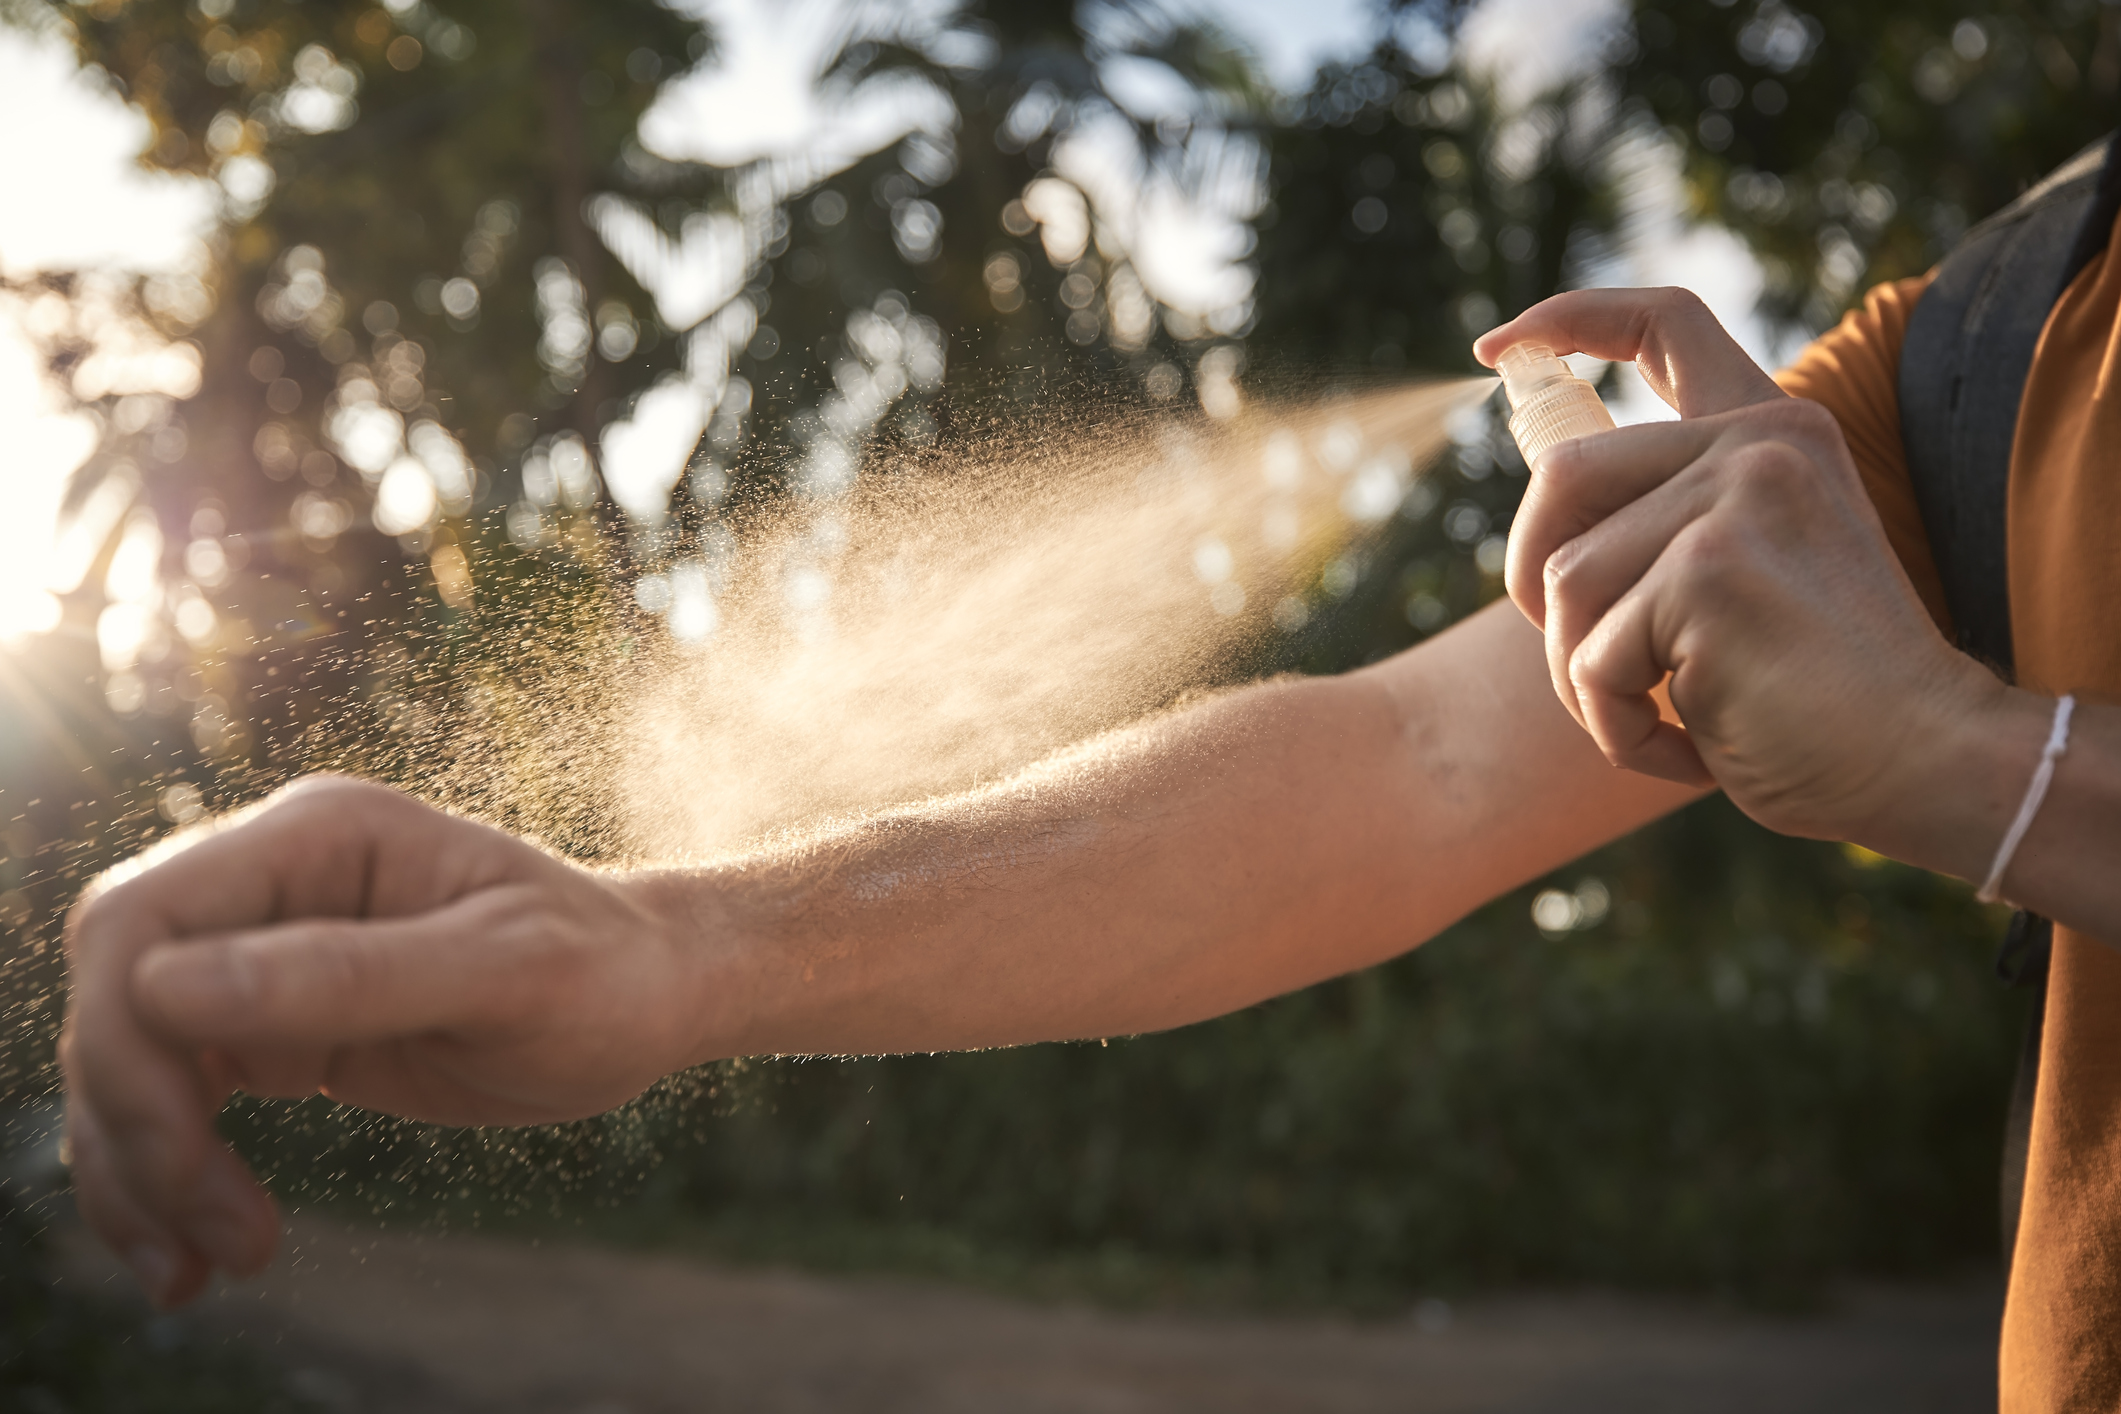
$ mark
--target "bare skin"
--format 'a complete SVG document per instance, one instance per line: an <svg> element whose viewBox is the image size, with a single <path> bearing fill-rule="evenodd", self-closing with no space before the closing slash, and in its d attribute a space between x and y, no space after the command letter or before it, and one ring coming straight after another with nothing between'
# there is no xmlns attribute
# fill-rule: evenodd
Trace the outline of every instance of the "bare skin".
<svg viewBox="0 0 2121 1414"><path fill-rule="evenodd" d="M2047 738L2055 701L2008 686L1942 638L1898 565L1835 422L1820 406L1782 394L1688 291L1582 291L1546 301L1477 341L1475 355L1490 360L1525 339L1607 359L1633 361L1682 420L1631 427L1557 447L1541 462L1513 528L1506 576L1513 601L1543 631L1554 690L1615 765L1678 781L1717 785L1758 822L1783 833L1853 840L1892 857L1967 879L1984 879ZM2011 901L2093 935L2121 941L2121 708L2080 701L2065 766L2002 884ZM1661 719L1651 692L1663 685L1683 725Z"/></svg>
<svg viewBox="0 0 2121 1414"><path fill-rule="evenodd" d="M63 1044L76 1182L85 1214L160 1303L189 1300L216 1268L248 1273L268 1260L279 1230L272 1202L210 1129L227 1094L310 1095L448 1123L515 1124L579 1117L619 1104L665 1073L727 1055L951 1049L1156 1030L1212 1016L1406 951L1479 904L1720 785L1772 828L1844 838L1963 876L1982 872L2045 738L2045 704L1999 685L1937 636L1891 556L1831 423L1776 391L1698 307L1670 292L1607 292L1554 299L1481 342L1489 358L1518 337L1643 362L1686 421L1571 443L1542 461L1512 537L1512 598L1399 657L1341 678L1259 684L1098 742L977 794L875 818L797 849L708 869L597 874L372 784L316 779L104 879L69 921L74 993ZM2121 939L2121 889L2104 866L2121 838L2121 714L2094 707L2009 885L2012 895L2066 922ZM1652 692L1668 675L1680 723L1661 717Z"/></svg>

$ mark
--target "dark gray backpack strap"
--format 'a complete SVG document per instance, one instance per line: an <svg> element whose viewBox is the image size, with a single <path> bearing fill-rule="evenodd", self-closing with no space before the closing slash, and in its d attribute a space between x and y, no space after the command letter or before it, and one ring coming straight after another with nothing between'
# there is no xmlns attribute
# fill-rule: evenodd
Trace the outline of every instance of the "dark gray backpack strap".
<svg viewBox="0 0 2121 1414"><path fill-rule="evenodd" d="M2009 615L2006 513L2010 460L2020 402L2040 332L2062 291L2108 243L2121 198L2121 133L2091 145L2004 210L1975 227L1945 260L1911 316L1898 371L1899 408L1910 477L1961 647L2009 676L2015 667ZM2013 1252L2022 1199L2039 1059L2052 928L2046 921L2021 912L2014 918L1996 963L2004 982L2035 991L2007 1118L1999 1198L2005 1263Z"/></svg>
<svg viewBox="0 0 2121 1414"><path fill-rule="evenodd" d="M2020 910L2013 916L1996 961L1997 973L2006 986L2029 988L2033 994L2021 1044L2006 1116L1999 1189L2001 1248L2007 1269L2013 1255L2022 1204L2043 1032L2048 970L2052 944L2052 925L2048 920Z"/></svg>
<svg viewBox="0 0 2121 1414"><path fill-rule="evenodd" d="M2064 287L2105 244L2121 189L2121 165L2106 161L2114 136L2089 146L1998 214L1975 226L1943 262L1910 319L1899 368L1899 406L1911 481L1962 649L2010 675L2013 660L2007 587L2005 521L2010 456L2020 399L2041 329Z"/></svg>

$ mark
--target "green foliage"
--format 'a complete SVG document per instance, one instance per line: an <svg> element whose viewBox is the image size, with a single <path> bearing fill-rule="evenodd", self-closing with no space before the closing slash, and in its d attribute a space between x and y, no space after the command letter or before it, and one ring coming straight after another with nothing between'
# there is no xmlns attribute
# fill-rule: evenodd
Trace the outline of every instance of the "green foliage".
<svg viewBox="0 0 2121 1414"><path fill-rule="evenodd" d="M172 2L58 6L82 50L155 123L150 165L217 176L228 195L209 270L143 282L130 314L199 350L200 388L180 405L152 394L76 384L108 432L73 493L85 505L98 485L135 486L161 528L163 569L174 589L135 663L115 666L109 690L120 715L188 716L194 764L243 780L272 762L288 736L328 725L326 711L369 672L369 651L402 636L425 595L465 607L499 525L465 518L515 488L525 458L570 434L592 439L628 392L674 363L677 346L636 284L590 229L589 195L654 204L667 222L726 204L720 174L646 158L631 136L659 76L705 54L705 34L652 0L575 7L563 0L391 10L362 4L241 0L203 7ZM441 513L401 524L368 514L404 445L434 466ZM569 494L554 539L593 561L603 546ZM69 610L85 628L102 606L100 572L88 576ZM52 351L63 374L92 342L86 331ZM444 575L435 587L421 558L433 549ZM130 522L122 513L102 527L113 543Z"/></svg>
<svg viewBox="0 0 2121 1414"><path fill-rule="evenodd" d="M1798 7L1775 0L1738 4L1637 0L1634 37L1621 49L1616 81L1679 142L1696 212L1739 231L1764 259L1769 310L1819 328L1874 282L1919 274L1941 258L1964 230L2113 126L2121 87L2121 8L2094 0L2012 0L1976 6L1953 0Z"/></svg>
<svg viewBox="0 0 2121 1414"><path fill-rule="evenodd" d="M1518 114L1500 114L1491 90L1454 68L1438 73L1397 45L1384 45L1362 62L1328 66L1269 135L1271 204L1259 219L1260 315L1255 342L1275 360L1341 370L1474 372L1469 339L1584 274L1579 245L1610 220L1612 192L1594 166L1599 150L1570 116L1579 95L1564 91Z"/></svg>
<svg viewBox="0 0 2121 1414"><path fill-rule="evenodd" d="M747 296L769 316L776 335L763 359L753 350L740 364L756 388L751 426L733 462L737 494L785 487L806 451L832 441L828 408L846 368L862 366L864 324L880 309L896 321L912 311L948 343L947 367L930 384L920 378L865 441L886 464L918 463L925 448L974 440L994 418L1082 397L1142 402L1145 375L1161 362L1175 376L1163 397L1179 392L1184 343L1161 326L1124 244L1094 227L1087 197L1051 170L1055 148L1088 123L1113 120L1123 111L1107 89L1104 62L1120 58L1156 64L1238 113L1257 100L1250 65L1208 29L1172 22L1147 3L1106 5L1107 40L1088 43L1067 6L968 6L963 30L989 50L978 64L945 64L903 35L853 33L826 66L826 82L845 91L883 80L920 81L946 97L961 122L947 135L920 134L860 160L805 192L789 213L789 231L752 282ZM1184 134L1136 124L1137 154L1148 176L1185 164ZM1083 208L1079 235L1026 211L1027 190L1041 178L1060 203Z"/></svg>
<svg viewBox="0 0 2121 1414"><path fill-rule="evenodd" d="M1612 220L1613 186L1596 171L1603 125L1584 131L1576 95L1565 91L1512 116L1499 112L1492 90L1455 67L1439 70L1399 43L1385 43L1360 62L1328 65L1267 134L1269 202L1259 217L1257 326L1248 342L1268 382L1313 369L1305 383L1364 384L1406 373L1474 372L1469 339L1581 276L1587 255ZM1328 570L1318 596L1329 609L1284 648L1280 661L1310 672L1330 672L1396 652L1456 621L1501 594L1499 547L1523 487L1524 463L1499 420L1471 420L1373 543L1353 549Z"/></svg>

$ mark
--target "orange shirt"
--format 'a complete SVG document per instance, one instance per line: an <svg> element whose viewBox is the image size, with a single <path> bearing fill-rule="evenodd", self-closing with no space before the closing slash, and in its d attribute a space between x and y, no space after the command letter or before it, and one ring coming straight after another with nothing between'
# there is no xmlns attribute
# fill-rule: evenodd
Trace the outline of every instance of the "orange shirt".
<svg viewBox="0 0 2121 1414"><path fill-rule="evenodd" d="M2121 1410L2121 948L2056 928L2024 1191L2001 1344L2001 1414ZM2035 351L2019 412L2009 475L2006 535L2015 670L2019 684L2037 692L2121 700L2121 220L2112 241L2073 281L2051 312ZM1906 470L1897 405L1897 365L1909 315L1927 278L1880 286L1834 330L1808 348L1777 380L1789 391L1821 402L1838 418L1889 537L1917 591L1949 635L1949 616Z"/></svg>
<svg viewBox="0 0 2121 1414"><path fill-rule="evenodd" d="M1836 418L1890 541L1919 596L1949 640L1953 636L1949 611L1909 476L1901 432L1897 394L1898 357L1914 307L1933 274L1876 286L1840 324L1804 349L1795 362L1775 376L1788 393L1822 403Z"/></svg>

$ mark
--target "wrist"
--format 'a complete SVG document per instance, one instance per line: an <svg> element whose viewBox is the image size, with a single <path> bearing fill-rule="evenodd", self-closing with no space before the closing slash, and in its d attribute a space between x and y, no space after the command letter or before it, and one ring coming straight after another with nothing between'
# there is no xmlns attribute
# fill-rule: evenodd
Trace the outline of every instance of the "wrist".
<svg viewBox="0 0 2121 1414"><path fill-rule="evenodd" d="M635 915L661 962L666 984L659 989L667 1013L661 1034L671 1037L675 1053L664 1069L674 1072L712 1061L750 1053L745 1041L754 1029L759 931L722 870L646 869L610 876L609 883Z"/></svg>
<svg viewBox="0 0 2121 1414"><path fill-rule="evenodd" d="M1878 810L1851 839L1890 857L1977 883L1985 877L2034 773L2051 724L2054 700L2006 684L1968 658L1952 683L1913 715L1902 734L1889 789Z"/></svg>

